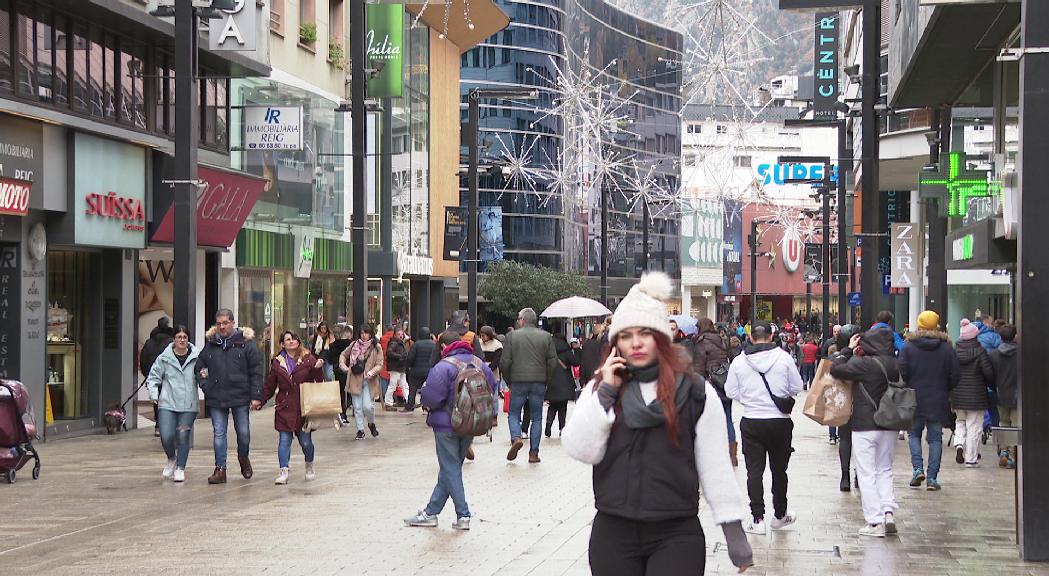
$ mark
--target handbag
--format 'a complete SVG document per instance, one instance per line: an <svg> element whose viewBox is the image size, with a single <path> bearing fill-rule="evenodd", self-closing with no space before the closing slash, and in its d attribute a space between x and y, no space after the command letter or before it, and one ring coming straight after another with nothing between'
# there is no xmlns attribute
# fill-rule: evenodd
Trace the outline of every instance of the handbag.
<svg viewBox="0 0 1049 576"><path fill-rule="evenodd" d="M373 348L369 347L368 350L363 357L359 358L350 368L351 374L357 376L361 375L365 372L366 368L366 361L370 356Z"/></svg>
<svg viewBox="0 0 1049 576"><path fill-rule="evenodd" d="M811 419L822 425L836 427L843 426L848 423L852 415L853 397L851 384L833 377L830 373L831 361L824 359L819 364L803 408L803 413Z"/></svg>
<svg viewBox="0 0 1049 576"><path fill-rule="evenodd" d="M772 393L765 373L759 372L758 373L761 377L768 392L774 403L781 413L788 415L792 413L794 407L796 402L795 398L789 397L784 398L776 396Z"/></svg>
<svg viewBox="0 0 1049 576"><path fill-rule="evenodd" d="M876 409L874 416L875 424L881 428L891 430L910 430L917 406L915 389L905 387L903 382L899 380L890 380L883 364L877 358L871 357L879 366L889 386L879 402L875 403L863 384L859 382L859 387L865 397Z"/></svg>
<svg viewBox="0 0 1049 576"><path fill-rule="evenodd" d="M322 382L304 382L299 385L300 403L300 415L307 418L339 415L342 410L342 402L339 381L324 381Z"/></svg>

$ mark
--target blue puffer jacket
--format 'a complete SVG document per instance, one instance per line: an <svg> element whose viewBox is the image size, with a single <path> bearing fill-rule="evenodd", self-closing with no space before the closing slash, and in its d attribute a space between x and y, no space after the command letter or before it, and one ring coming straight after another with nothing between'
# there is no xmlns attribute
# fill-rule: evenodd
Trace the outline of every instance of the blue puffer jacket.
<svg viewBox="0 0 1049 576"><path fill-rule="evenodd" d="M472 346L468 342L458 341L446 347L441 354L442 360L436 363L430 371L426 383L420 391L422 406L428 409L427 423L435 432L452 433L450 408L455 399L458 370L452 363L443 361L444 358L453 357L465 363L473 362L481 368L494 394L496 389L496 382L489 366L474 355Z"/></svg>
<svg viewBox="0 0 1049 576"><path fill-rule="evenodd" d="M978 321L972 323L980 330L977 339L981 346L990 354L997 350L1002 343L1002 337L991 327L986 325Z"/></svg>

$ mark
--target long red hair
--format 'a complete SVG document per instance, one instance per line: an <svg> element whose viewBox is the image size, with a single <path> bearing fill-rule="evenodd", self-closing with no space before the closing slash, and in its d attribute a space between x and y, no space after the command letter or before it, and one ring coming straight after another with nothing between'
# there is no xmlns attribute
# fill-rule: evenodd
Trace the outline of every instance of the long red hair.
<svg viewBox="0 0 1049 576"><path fill-rule="evenodd" d="M683 346L673 343L670 338L660 332L652 331L656 346L656 357L659 367L659 375L657 381L657 400L662 404L668 436L675 447L679 447L678 434L678 415L675 401L676 383L678 375L691 372L692 364L687 351ZM620 413L622 396L626 387L621 385L618 398L614 407L617 417ZM602 358L601 365L606 361L616 343L610 339L608 349L604 351Z"/></svg>

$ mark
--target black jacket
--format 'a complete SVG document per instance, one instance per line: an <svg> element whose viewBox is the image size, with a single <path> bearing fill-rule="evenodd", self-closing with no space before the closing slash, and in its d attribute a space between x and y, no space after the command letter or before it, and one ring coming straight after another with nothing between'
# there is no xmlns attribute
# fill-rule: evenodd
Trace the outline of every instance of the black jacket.
<svg viewBox="0 0 1049 576"><path fill-rule="evenodd" d="M388 344L385 357L387 372L400 372L402 373L406 371L408 352L403 341L392 337Z"/></svg>
<svg viewBox="0 0 1049 576"><path fill-rule="evenodd" d="M961 376L959 384L953 390L950 397L953 410L970 410L979 411L988 409L988 399L987 388L993 386L995 378L994 372L989 356L977 339L959 341L956 345L956 351L959 358L961 370Z"/></svg>
<svg viewBox="0 0 1049 576"><path fill-rule="evenodd" d="M697 335L693 355L693 371L705 379L709 379L709 373L724 363L729 362L728 353L719 334L711 331Z"/></svg>
<svg viewBox="0 0 1049 576"><path fill-rule="evenodd" d="M563 402L575 400L575 383L571 368L580 364L578 355L571 348L563 336L557 335L552 338L559 363L547 387L545 399L550 402Z"/></svg>
<svg viewBox="0 0 1049 576"><path fill-rule="evenodd" d="M345 380L346 374L340 367L339 358L344 350L353 343L353 339L346 339L340 338L335 340L330 344L324 360L333 366L334 372L339 381L345 386Z"/></svg>
<svg viewBox="0 0 1049 576"><path fill-rule="evenodd" d="M158 326L151 331L149 339L144 343L140 351L139 360L139 365L140 371L143 376L148 376L153 364L156 360L167 348L173 340L173 330Z"/></svg>
<svg viewBox="0 0 1049 576"><path fill-rule="evenodd" d="M1017 345L1013 342L1003 342L995 351L990 354L990 358L995 374L995 385L998 395L998 405L1010 408L1016 408L1018 404Z"/></svg>
<svg viewBox="0 0 1049 576"><path fill-rule="evenodd" d="M583 342L580 361L581 371L581 379L584 384L588 383L594 376L595 371L600 367L608 340L606 331L596 338L588 338Z"/></svg>
<svg viewBox="0 0 1049 576"><path fill-rule="evenodd" d="M690 358L693 357L695 345L695 341L691 338L679 330L673 339L673 343L681 345L688 353Z"/></svg>
<svg viewBox="0 0 1049 576"><path fill-rule="evenodd" d="M875 328L863 333L860 346L863 348L864 356L854 355L848 346L833 359L835 363L831 368L831 375L838 379L852 381L858 386L863 386L872 400L868 400L861 390L855 389L853 396L853 411L850 423L852 431L865 431L884 430L873 421L877 406L888 387L887 374L889 379L899 379L899 370L895 353L893 332L886 328ZM883 373L877 362L882 364L886 374Z"/></svg>
<svg viewBox="0 0 1049 576"><path fill-rule="evenodd" d="M196 362L197 381L204 393L209 407L224 408L236 407L249 405L253 399L263 401L263 379L261 354L254 340L254 331L249 328L238 329L228 338L223 339L214 328L208 331L206 343L200 353Z"/></svg>
<svg viewBox="0 0 1049 576"><path fill-rule="evenodd" d="M432 359L438 344L429 336L428 330L425 337L421 336L417 339L415 345L409 350L406 362L407 366L407 377L421 381L426 379L434 363Z"/></svg>
<svg viewBox="0 0 1049 576"><path fill-rule="evenodd" d="M938 422L945 425L950 424L950 413L949 394L957 385L961 376L961 371L958 357L944 332L936 331L918 331L910 336L898 358L900 372L907 386L915 390L917 399L916 418L922 418L928 422Z"/></svg>

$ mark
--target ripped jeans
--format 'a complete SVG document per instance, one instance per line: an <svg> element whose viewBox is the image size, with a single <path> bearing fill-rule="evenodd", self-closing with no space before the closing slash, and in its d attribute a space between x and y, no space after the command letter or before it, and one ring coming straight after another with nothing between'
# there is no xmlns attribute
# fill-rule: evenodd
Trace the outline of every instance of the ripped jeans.
<svg viewBox="0 0 1049 576"><path fill-rule="evenodd" d="M185 469L188 459L188 455L192 445L192 432L197 412L178 412L165 409L158 409L158 424L162 445L168 460L175 460L178 468Z"/></svg>

